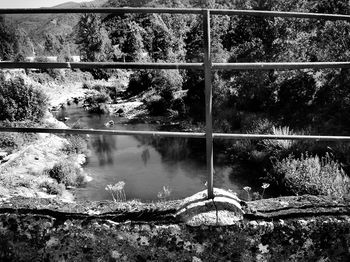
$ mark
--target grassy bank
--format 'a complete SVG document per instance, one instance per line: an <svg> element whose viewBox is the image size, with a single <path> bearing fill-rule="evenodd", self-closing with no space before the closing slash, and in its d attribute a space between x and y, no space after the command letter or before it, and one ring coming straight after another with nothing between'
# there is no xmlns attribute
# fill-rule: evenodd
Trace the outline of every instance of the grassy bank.
<svg viewBox="0 0 350 262"><path fill-rule="evenodd" d="M1 133L0 144L0 151L5 154L0 163L0 198L6 198L16 196L53 198L57 197L69 201L73 201L74 195L66 189L79 186L87 182L88 177L82 168L87 150L86 140L82 137L65 135L59 136L52 134L8 133ZM9 70L1 73L2 90L0 96L3 102L1 117L1 126L20 127L68 128L65 124L56 120L48 110L53 107L75 97L84 96L84 89L75 87L82 86L82 82L74 82L78 76L85 81L87 76L75 74L68 77L66 82L62 80L58 81L40 73L26 75L23 71L15 70Z"/></svg>

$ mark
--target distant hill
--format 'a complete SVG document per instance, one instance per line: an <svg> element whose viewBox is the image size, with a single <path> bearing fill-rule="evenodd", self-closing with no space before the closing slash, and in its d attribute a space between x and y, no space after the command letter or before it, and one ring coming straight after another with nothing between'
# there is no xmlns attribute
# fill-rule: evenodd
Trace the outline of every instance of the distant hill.
<svg viewBox="0 0 350 262"><path fill-rule="evenodd" d="M41 55L43 53L45 37L48 33L57 36L61 36L69 40L69 48L72 55L77 53L77 47L74 42L75 38L73 34L75 26L76 26L79 20L80 14L14 14L5 16L6 20L20 29L22 35L25 35L26 43L31 43L26 45L25 52L27 56L31 56L33 47L37 55ZM170 0L94 0L92 1L83 3L79 3L72 1L67 2L51 7L54 8L78 8L83 6L92 7L124 7L128 6L133 7L153 7L157 6L168 7L201 7L207 0L178 0L174 1Z"/></svg>
<svg viewBox="0 0 350 262"><path fill-rule="evenodd" d="M78 8L82 6L91 6L100 7L104 5L108 0L93 0L93 1L82 3L77 3L73 1L66 2L55 6L52 8Z"/></svg>

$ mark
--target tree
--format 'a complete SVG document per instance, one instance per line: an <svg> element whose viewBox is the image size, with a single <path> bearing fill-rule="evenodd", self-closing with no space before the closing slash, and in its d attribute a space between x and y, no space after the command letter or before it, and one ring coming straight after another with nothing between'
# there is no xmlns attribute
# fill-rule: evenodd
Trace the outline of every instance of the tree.
<svg viewBox="0 0 350 262"><path fill-rule="evenodd" d="M109 61L114 58L114 50L108 37L108 34L102 23L100 16L96 14L83 14L80 18L78 25L77 39L76 42L79 46L81 54L82 61L100 62ZM91 72L95 78L101 79L102 78L107 79L110 75L111 71L109 71L98 69L92 69Z"/></svg>
<svg viewBox="0 0 350 262"><path fill-rule="evenodd" d="M60 54L64 47L65 41L63 37L61 36L56 36L50 33L45 35L44 47L44 51L45 51L47 55L51 55L52 56L54 55L58 56Z"/></svg>
<svg viewBox="0 0 350 262"><path fill-rule="evenodd" d="M80 18L78 25L77 39L76 42L79 46L81 53L82 61L107 61L113 57L113 53L111 45L111 41L109 40L107 32L102 24L100 16L96 14L83 14Z"/></svg>
<svg viewBox="0 0 350 262"><path fill-rule="evenodd" d="M24 79L18 77L10 80L6 80L2 77L0 77L1 88L0 89L0 121L4 120L15 121L31 120L32 121L40 121L43 117L47 109L47 97L43 90L34 87L25 83Z"/></svg>
<svg viewBox="0 0 350 262"><path fill-rule="evenodd" d="M5 21L4 17L0 16L0 60L11 60L15 55L16 41L15 28L11 25L10 25Z"/></svg>
<svg viewBox="0 0 350 262"><path fill-rule="evenodd" d="M115 56L115 60L121 58L125 61L139 61L145 57L143 57L145 52L144 48L143 37L145 31L142 27L138 22L137 16L132 14L128 14L124 15L111 15L107 16L104 20L104 25L106 29L111 40L112 46L117 48L119 50L119 54Z"/></svg>

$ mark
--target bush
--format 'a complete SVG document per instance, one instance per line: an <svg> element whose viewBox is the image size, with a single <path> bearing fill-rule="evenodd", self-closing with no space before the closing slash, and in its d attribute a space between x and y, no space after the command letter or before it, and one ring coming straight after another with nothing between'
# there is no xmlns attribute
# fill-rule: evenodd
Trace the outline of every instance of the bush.
<svg viewBox="0 0 350 262"><path fill-rule="evenodd" d="M7 132L3 132L0 136L0 147L2 150L9 151L15 150L27 144L36 140L38 136L37 134L31 133L19 133ZM7 119L6 121L2 121L0 122L0 126L5 127L35 127L38 126L34 123L29 121L15 122L9 122Z"/></svg>
<svg viewBox="0 0 350 262"><path fill-rule="evenodd" d="M317 90L316 83L312 75L304 72L301 72L292 78L284 80L280 85L278 95L278 106L279 110L274 111L282 117L284 123L295 125L303 126L309 123L314 116L311 114L312 104L314 103L315 95Z"/></svg>
<svg viewBox="0 0 350 262"><path fill-rule="evenodd" d="M262 142L266 148L270 151L277 150L286 150L284 151L290 150L294 143L294 141L292 140L274 140L268 139L270 140L263 140L263 142ZM272 126L271 132L272 130L272 135L280 136L293 135L293 130L290 130L289 127L285 126L286 127L278 127Z"/></svg>
<svg viewBox="0 0 350 262"><path fill-rule="evenodd" d="M132 95L136 95L149 89L152 85L152 74L146 71L139 71L130 75L129 82L127 89L128 94L132 96Z"/></svg>
<svg viewBox="0 0 350 262"><path fill-rule="evenodd" d="M138 71L130 75L130 79L127 91L130 95L136 95L141 93L147 90L155 90L156 92L160 92L164 89L171 90L172 93L181 89L183 80L178 70L145 70L143 71Z"/></svg>
<svg viewBox="0 0 350 262"><path fill-rule="evenodd" d="M65 73L65 78L67 81L74 82L85 82L93 80L93 76L88 72L82 72L81 70L77 69L72 69L70 70L66 70Z"/></svg>
<svg viewBox="0 0 350 262"><path fill-rule="evenodd" d="M186 110L186 108L183 98L179 98L181 97L177 98L173 100L172 109L175 110L181 115L185 114Z"/></svg>
<svg viewBox="0 0 350 262"><path fill-rule="evenodd" d="M87 97L84 102L90 105L102 103L106 103L110 101L110 97L104 92L100 93L97 93Z"/></svg>
<svg viewBox="0 0 350 262"><path fill-rule="evenodd" d="M105 104L105 103L110 102L110 97L107 93L103 92L99 93L97 93L89 96L84 100L84 104L88 106L88 111L91 113L95 113L99 114L108 113L108 109Z"/></svg>
<svg viewBox="0 0 350 262"><path fill-rule="evenodd" d="M50 177L54 179L59 183L61 183L65 185L66 186L79 186L83 184L85 179L85 178L82 171L80 167L78 167L73 163L69 161L65 160L55 164L52 169L48 170L47 172Z"/></svg>
<svg viewBox="0 0 350 262"><path fill-rule="evenodd" d="M64 189L64 185L60 184L56 181L55 180L53 181L45 181L41 183L39 187L41 188L45 188L47 193L49 194L56 195L61 195Z"/></svg>
<svg viewBox="0 0 350 262"><path fill-rule="evenodd" d="M68 154L87 154L88 152L87 139L80 135L66 135L65 138L67 138L68 142L68 144L62 150Z"/></svg>
<svg viewBox="0 0 350 262"><path fill-rule="evenodd" d="M159 95L151 95L151 96L145 99L144 102L150 114L151 115L155 116L160 115L165 115L169 106L168 102L163 98Z"/></svg>
<svg viewBox="0 0 350 262"><path fill-rule="evenodd" d="M54 81L50 75L46 73L36 72L30 72L29 74L30 78L34 80L36 82L42 85L45 85L49 83Z"/></svg>
<svg viewBox="0 0 350 262"><path fill-rule="evenodd" d="M310 156L307 154L302 154L300 158L296 159L291 155L281 161L277 161L273 166L275 175L273 179L279 180L286 190L288 192L298 195L306 194L335 196L340 198L349 194L349 179L341 167L339 163L333 160L327 152L324 157Z"/></svg>
<svg viewBox="0 0 350 262"><path fill-rule="evenodd" d="M30 85L25 84L23 79L19 78L13 79L15 80L4 81L4 79L0 79L2 83L2 87L0 89L0 120L18 121L27 120L38 121L42 119L47 109L48 105L47 101L47 97L43 91Z"/></svg>
<svg viewBox="0 0 350 262"><path fill-rule="evenodd" d="M93 89L101 93L105 93L105 94L109 95L110 99L111 98L114 102L117 96L117 93L119 88L118 87L105 85L99 84L97 84L91 87L91 89Z"/></svg>
<svg viewBox="0 0 350 262"><path fill-rule="evenodd" d="M132 94L139 92L148 90L147 94L143 101L151 115L165 115L167 114L176 115L184 113L185 109L185 106L182 98L175 98L176 92L180 90L182 85L182 78L178 71L174 71L169 72L162 70L154 70L147 73L146 71L144 72L138 73L139 79L133 78L135 83L129 83L128 91ZM139 82L146 77L147 80L143 82ZM135 88L133 85L135 84Z"/></svg>
<svg viewBox="0 0 350 262"><path fill-rule="evenodd" d="M68 141L68 143L62 150L68 154L88 154L89 150L88 149L88 140L86 135L80 135L69 134L65 135L65 137ZM78 121L72 125L71 128L74 129L84 129L84 126Z"/></svg>

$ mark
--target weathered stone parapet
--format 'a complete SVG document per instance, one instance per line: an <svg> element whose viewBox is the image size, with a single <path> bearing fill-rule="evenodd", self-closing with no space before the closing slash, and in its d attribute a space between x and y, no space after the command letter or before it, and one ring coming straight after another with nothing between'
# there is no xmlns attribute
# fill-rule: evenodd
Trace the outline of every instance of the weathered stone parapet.
<svg viewBox="0 0 350 262"><path fill-rule="evenodd" d="M232 225L243 219L243 215L244 213L241 206L241 200L235 195L227 191L218 188L214 188L213 192L214 194L214 199L207 199L207 190L202 191L188 198L184 199L177 211L176 216L178 220L192 226L209 225L215 225L219 226Z"/></svg>
<svg viewBox="0 0 350 262"><path fill-rule="evenodd" d="M350 238L349 229L350 222L349 217L320 217L309 220L299 219L280 220L272 222L260 221L239 222L235 225L227 226L204 226L192 227L182 224L159 225L152 223L117 223L110 220L81 220L77 219L62 221L46 216L3 214L0 218L0 261L176 261L323 261L349 261L350 256L349 251Z"/></svg>
<svg viewBox="0 0 350 262"><path fill-rule="evenodd" d="M350 215L348 202L308 196L301 197L288 197L241 203L244 210L243 218L228 226L206 225L190 226L176 219L179 207L183 206L182 200L167 203L145 204L143 210L138 202L118 204L109 202L94 202L88 205L60 203L53 200L24 199L8 200L0 205L0 261L201 261L350 261Z"/></svg>

